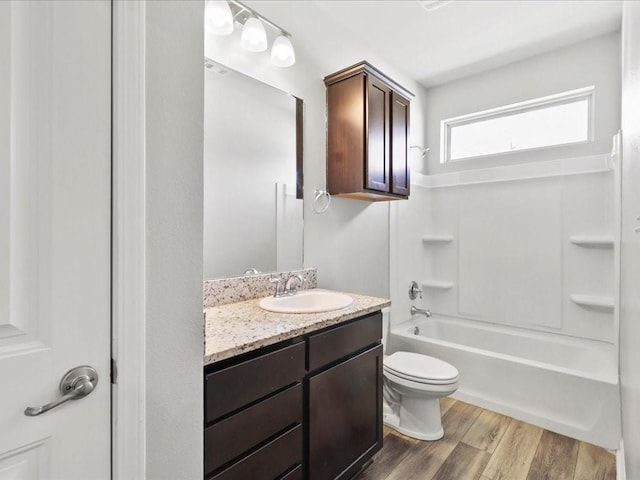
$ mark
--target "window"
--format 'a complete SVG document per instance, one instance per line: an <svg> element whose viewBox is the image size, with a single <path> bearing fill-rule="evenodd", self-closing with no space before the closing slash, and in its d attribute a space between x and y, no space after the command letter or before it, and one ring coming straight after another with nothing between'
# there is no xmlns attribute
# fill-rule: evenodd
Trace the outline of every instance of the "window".
<svg viewBox="0 0 640 480"><path fill-rule="evenodd" d="M441 163L548 147L592 141L593 131L592 113L593 109L594 86L585 88L462 116L445 120L441 124Z"/></svg>

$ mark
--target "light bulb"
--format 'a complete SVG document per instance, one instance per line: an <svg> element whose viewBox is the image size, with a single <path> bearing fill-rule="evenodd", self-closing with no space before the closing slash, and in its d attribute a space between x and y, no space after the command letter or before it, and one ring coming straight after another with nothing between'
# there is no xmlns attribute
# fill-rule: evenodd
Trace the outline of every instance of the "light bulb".
<svg viewBox="0 0 640 480"><path fill-rule="evenodd" d="M276 38L271 49L271 63L276 66L281 67L287 67L292 66L295 62L295 53L291 41L285 34L282 34Z"/></svg>
<svg viewBox="0 0 640 480"><path fill-rule="evenodd" d="M249 17L245 23L241 35L241 46L246 50L253 52L261 52L267 49L267 39L264 27L261 21L255 17Z"/></svg>
<svg viewBox="0 0 640 480"><path fill-rule="evenodd" d="M217 35L227 35L233 32L234 24L233 15L229 6L226 0L209 0L206 5L205 12L205 25L208 31Z"/></svg>

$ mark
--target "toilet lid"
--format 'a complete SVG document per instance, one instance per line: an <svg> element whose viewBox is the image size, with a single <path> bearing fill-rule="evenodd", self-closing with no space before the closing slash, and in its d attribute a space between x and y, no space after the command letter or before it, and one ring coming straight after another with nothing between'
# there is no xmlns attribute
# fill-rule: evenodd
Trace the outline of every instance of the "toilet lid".
<svg viewBox="0 0 640 480"><path fill-rule="evenodd" d="M417 382L424 383L428 383L432 381L435 383L446 383L455 381L458 376L458 371L455 367L444 361L426 355L408 352L396 352L391 355L384 358L384 368L393 373L401 377L409 379L414 378Z"/></svg>

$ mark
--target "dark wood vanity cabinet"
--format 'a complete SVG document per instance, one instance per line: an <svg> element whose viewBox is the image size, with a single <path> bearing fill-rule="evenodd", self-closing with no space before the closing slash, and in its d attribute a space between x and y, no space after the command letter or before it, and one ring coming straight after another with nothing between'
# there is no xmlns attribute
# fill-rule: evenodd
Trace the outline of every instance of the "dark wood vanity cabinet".
<svg viewBox="0 0 640 480"><path fill-rule="evenodd" d="M262 350L238 360L205 368L204 384L205 396L204 462L205 479L226 480L275 480L291 473L294 480L296 470L302 473L303 455L303 437L304 400L303 383L306 371L305 361L306 349L305 342L300 339L295 343L272 349Z"/></svg>
<svg viewBox="0 0 640 480"><path fill-rule="evenodd" d="M382 317L380 311L344 323L205 367L204 458L205 480L346 480L355 475L382 446Z"/></svg>
<svg viewBox="0 0 640 480"><path fill-rule="evenodd" d="M328 76L324 80L327 90L327 190L333 195L372 201L404 199L410 194L410 173L408 161L411 93L366 62L362 62Z"/></svg>
<svg viewBox="0 0 640 480"><path fill-rule="evenodd" d="M310 480L348 480L361 469L382 446L382 366L383 354L380 342L382 331L382 320L380 312L347 324L310 336L308 340L310 371L308 377L308 471Z"/></svg>

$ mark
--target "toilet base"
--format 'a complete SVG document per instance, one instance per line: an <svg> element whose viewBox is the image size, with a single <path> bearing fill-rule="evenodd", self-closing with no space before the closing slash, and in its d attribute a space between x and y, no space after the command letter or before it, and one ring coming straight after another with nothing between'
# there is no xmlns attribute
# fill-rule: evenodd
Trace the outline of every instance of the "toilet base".
<svg viewBox="0 0 640 480"><path fill-rule="evenodd" d="M384 425L395 430L404 435L421 440L430 441L435 441L440 439L444 437L444 432L441 427L440 431L433 434L428 435L408 429L404 428L399 425L399 420L397 416L387 419L386 416L383 420Z"/></svg>
<svg viewBox="0 0 640 480"><path fill-rule="evenodd" d="M395 409L389 406L386 401L384 402L383 415L383 424L407 436L421 440L432 441L441 439L444 435L440 417L440 412L438 399L413 399L403 398L403 401L412 404L410 407L416 407L415 403L419 402L418 409L421 418L417 418L411 412L411 408L408 410L399 405L399 413L396 413Z"/></svg>

